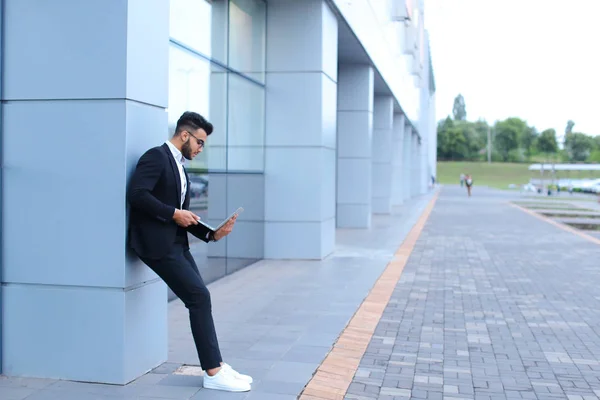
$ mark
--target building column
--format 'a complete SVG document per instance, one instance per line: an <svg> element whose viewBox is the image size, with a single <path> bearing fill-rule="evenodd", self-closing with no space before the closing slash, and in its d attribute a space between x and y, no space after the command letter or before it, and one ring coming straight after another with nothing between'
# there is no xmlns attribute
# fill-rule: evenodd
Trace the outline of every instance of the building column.
<svg viewBox="0 0 600 400"><path fill-rule="evenodd" d="M419 194L419 185L420 177L419 179L420 171L420 153L419 138L417 134L416 130L413 129L411 139L412 144L411 159L411 196L414 197Z"/></svg>
<svg viewBox="0 0 600 400"><path fill-rule="evenodd" d="M389 214L391 211L392 199L392 167L393 145L394 100L393 96L377 96L374 98L372 160L372 212L376 214Z"/></svg>
<svg viewBox="0 0 600 400"><path fill-rule="evenodd" d="M426 132L423 136L420 146L420 174L419 193L424 194L428 192L429 185L431 181L431 175L429 169L428 160L428 156L429 146L427 137L430 132Z"/></svg>
<svg viewBox="0 0 600 400"><path fill-rule="evenodd" d="M403 167L404 169L403 160L404 128L405 128L405 118L403 114L399 113L394 114L393 129L393 141L392 148L393 146L392 175L392 206L401 205L403 202Z"/></svg>
<svg viewBox="0 0 600 400"><path fill-rule="evenodd" d="M412 164L414 156L413 151L413 134L412 127L409 122L405 120L404 136L403 151L404 156L403 159L403 164L404 166L402 175L403 177L403 198L405 201L410 199L413 195L412 190L412 185L411 183L413 178L412 174L413 172L412 168Z"/></svg>
<svg viewBox="0 0 600 400"><path fill-rule="evenodd" d="M0 374L3 374L2 361L3 357L2 350L3 336L2 338L3 326L3 305L2 301L3 295L2 291L3 275L2 271L3 269L3 252L2 245L0 244ZM2 107L2 100L4 100L2 78L4 76L2 72L3 59L4 55L1 46L0 49L0 158L3 152L2 137L3 122ZM3 163L0 161L0 243L4 242L2 238L3 234L2 228L2 212L3 208L2 203L2 189ZM4 42L2 38L4 30L3 25L3 1L0 0L0 43Z"/></svg>
<svg viewBox="0 0 600 400"><path fill-rule="evenodd" d="M435 107L435 93L433 93L430 98L429 117L429 122L430 130L431 134L429 142L429 161L431 173L436 180L437 185L437 125Z"/></svg>
<svg viewBox="0 0 600 400"><path fill-rule="evenodd" d="M372 201L372 146L373 124L374 72L371 66L365 65L339 65L338 89L337 176L337 227L344 228L367 228L371 227Z"/></svg>
<svg viewBox="0 0 600 400"><path fill-rule="evenodd" d="M168 352L166 286L154 273L126 249L127 212L126 207L126 189L128 177L144 151L165 141L167 131L169 4L165 1L54 1L47 5L33 0L4 0L5 14L3 121L3 293L3 374L118 384L126 384L166 360Z"/></svg>
<svg viewBox="0 0 600 400"><path fill-rule="evenodd" d="M322 259L333 251L335 243L335 203L336 135L337 62L337 18L324 0L310 0L299 2L292 0L270 2L267 18L267 45L265 169L265 258Z"/></svg>

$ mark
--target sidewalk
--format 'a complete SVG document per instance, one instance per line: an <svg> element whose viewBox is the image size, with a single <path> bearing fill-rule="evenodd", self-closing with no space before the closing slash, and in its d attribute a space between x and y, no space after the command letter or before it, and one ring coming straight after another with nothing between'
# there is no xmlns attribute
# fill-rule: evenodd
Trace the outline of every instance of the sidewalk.
<svg viewBox="0 0 600 400"><path fill-rule="evenodd" d="M193 366L198 364L189 330L186 311L178 300L169 304L170 348L169 361L126 387L48 380L0 378L0 400L183 399L234 399L287 400L319 400L471 399L475 400L552 399L583 400L600 399L600 245L509 205L519 195L478 187L469 199L461 188L444 187L428 218L419 218L431 200L431 194L395 210L393 216L376 216L372 230L339 230L336 253L324 261L277 261L265 260L210 285L216 322L226 362L256 378L251 393L234 394L201 389L201 380Z"/></svg>
<svg viewBox="0 0 600 400"><path fill-rule="evenodd" d="M201 389L202 376L193 375L198 370L184 367L199 365L190 331L187 311L178 299L169 304L169 361L127 386L100 385L75 382L32 379L19 379L0 377L0 400L19 400L164 399L238 399L281 400L296 399L368 293L432 197L431 193L394 209L392 216L373 216L373 227L369 230L338 230L335 253L323 261L294 261L264 260L209 285L211 293L216 326L224 359L241 372L251 374L255 380L250 393L236 394Z"/></svg>
<svg viewBox="0 0 600 400"><path fill-rule="evenodd" d="M508 194L489 190L474 191L472 199L455 188L445 187L412 253L345 397L352 400L429 399L560 399L579 400L598 399L600 393L600 246L507 204Z"/></svg>

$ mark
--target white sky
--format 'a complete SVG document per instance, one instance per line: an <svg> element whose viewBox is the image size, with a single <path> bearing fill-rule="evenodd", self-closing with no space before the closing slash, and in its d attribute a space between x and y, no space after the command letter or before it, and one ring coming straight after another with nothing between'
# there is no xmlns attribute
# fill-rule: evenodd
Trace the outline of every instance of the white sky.
<svg viewBox="0 0 600 400"><path fill-rule="evenodd" d="M600 90L600 0L425 0L425 24L430 33L433 66L436 83L436 111L438 120L452 114L453 98L460 92L465 98L468 120L475 120L480 117L490 122L512 116L521 117L540 131L549 128L555 128L559 138L563 135L568 119L575 121L574 131L595 135L600 134L599 100Z"/></svg>

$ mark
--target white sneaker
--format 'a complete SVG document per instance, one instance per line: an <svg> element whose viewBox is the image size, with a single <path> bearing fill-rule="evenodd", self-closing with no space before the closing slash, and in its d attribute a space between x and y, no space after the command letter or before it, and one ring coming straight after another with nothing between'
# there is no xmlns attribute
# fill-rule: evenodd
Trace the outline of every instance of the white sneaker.
<svg viewBox="0 0 600 400"><path fill-rule="evenodd" d="M231 374L236 378L246 382L250 384L253 383L253 379L251 376L247 375L241 374L234 370L229 364L223 362L222 366L227 372Z"/></svg>
<svg viewBox="0 0 600 400"><path fill-rule="evenodd" d="M249 383L242 380L235 378L226 368L221 368L218 373L213 376L209 376L206 372L204 375L203 382L203 387L207 389L211 389L234 392L243 392L250 391L251 387Z"/></svg>

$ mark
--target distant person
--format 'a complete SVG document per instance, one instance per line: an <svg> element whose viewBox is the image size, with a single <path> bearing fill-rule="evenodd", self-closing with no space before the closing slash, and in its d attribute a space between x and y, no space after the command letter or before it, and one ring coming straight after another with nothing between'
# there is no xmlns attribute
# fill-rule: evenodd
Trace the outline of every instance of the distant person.
<svg viewBox="0 0 600 400"><path fill-rule="evenodd" d="M206 140L213 130L213 125L196 112L184 112L179 119L172 138L162 145L150 149L141 156L130 181L127 198L131 207L129 230L130 245L141 260L158 275L184 304L189 311L190 326L201 366L205 372L203 380L204 388L235 392L245 392L251 389L252 378L238 373L222 360L212 314L211 296L200 274L197 266L189 250L188 227L195 226L194 235L205 242L215 242L228 235L232 231L236 217L231 219L215 233L197 222L200 218L189 210L190 198L190 181L183 165L186 160L191 160L203 151Z"/></svg>
<svg viewBox="0 0 600 400"><path fill-rule="evenodd" d="M466 174L462 173L460 175L460 183L461 187L464 187L465 181L465 175Z"/></svg>
<svg viewBox="0 0 600 400"><path fill-rule="evenodd" d="M465 182L467 189L469 198L470 196L471 198L471 189L473 184L473 180L470 174L467 174L465 177Z"/></svg>

